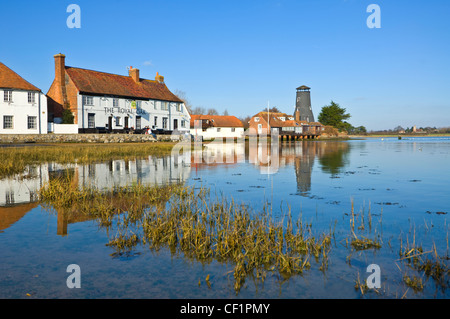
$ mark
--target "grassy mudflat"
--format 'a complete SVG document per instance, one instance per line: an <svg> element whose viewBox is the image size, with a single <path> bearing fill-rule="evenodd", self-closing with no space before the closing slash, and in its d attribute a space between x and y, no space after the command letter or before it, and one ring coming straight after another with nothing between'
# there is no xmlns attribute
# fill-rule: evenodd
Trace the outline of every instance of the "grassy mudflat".
<svg viewBox="0 0 450 319"><path fill-rule="evenodd" d="M159 142L157 143L125 143L111 145L99 144L45 144L37 146L26 146L6 147L0 148L0 176L5 176L13 174L22 173L27 165L31 165L48 162L54 162L63 164L68 163L87 163L115 159L129 159L140 158L152 155L169 155L175 143L167 142Z"/></svg>

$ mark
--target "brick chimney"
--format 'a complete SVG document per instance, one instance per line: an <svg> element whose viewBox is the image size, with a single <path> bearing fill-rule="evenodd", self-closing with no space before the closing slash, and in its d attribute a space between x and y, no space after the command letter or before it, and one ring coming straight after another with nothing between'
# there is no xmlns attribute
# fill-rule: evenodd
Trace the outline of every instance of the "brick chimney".
<svg viewBox="0 0 450 319"><path fill-rule="evenodd" d="M155 77L155 80L160 83L164 83L164 77L158 74L160 73L158 71Z"/></svg>
<svg viewBox="0 0 450 319"><path fill-rule="evenodd" d="M57 84L58 85L62 87L65 86L65 55L60 53L56 55L54 55L55 63L55 80Z"/></svg>
<svg viewBox="0 0 450 319"><path fill-rule="evenodd" d="M295 121L300 122L300 114L299 110L296 110L294 114L295 120Z"/></svg>
<svg viewBox="0 0 450 319"><path fill-rule="evenodd" d="M137 84L140 80L139 69L134 68L131 66L129 70L129 75Z"/></svg>

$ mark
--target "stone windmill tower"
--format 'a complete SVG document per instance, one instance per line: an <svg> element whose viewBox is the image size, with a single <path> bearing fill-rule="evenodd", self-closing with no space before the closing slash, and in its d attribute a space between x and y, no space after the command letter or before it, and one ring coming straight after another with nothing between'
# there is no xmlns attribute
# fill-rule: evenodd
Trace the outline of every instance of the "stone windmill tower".
<svg viewBox="0 0 450 319"><path fill-rule="evenodd" d="M311 106L310 88L304 85L297 88L296 99L296 105L294 115L295 120L298 121L314 122L314 117Z"/></svg>

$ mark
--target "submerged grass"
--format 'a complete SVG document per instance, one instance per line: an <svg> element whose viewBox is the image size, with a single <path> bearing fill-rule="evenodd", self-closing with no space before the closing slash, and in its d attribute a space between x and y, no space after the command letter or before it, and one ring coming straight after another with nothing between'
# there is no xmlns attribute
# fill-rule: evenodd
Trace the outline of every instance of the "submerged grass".
<svg viewBox="0 0 450 319"><path fill-rule="evenodd" d="M415 232L411 243L408 237L404 246L402 239L399 252L399 260L410 268L414 270L418 273L424 275L427 279L431 278L438 288L444 291L450 287L450 268L448 265L449 256L447 250L447 255L441 254L438 253L436 245L434 243L432 248L428 250L424 250L423 246L416 243ZM415 276L414 275L412 280L409 276L404 276L404 281L408 286L412 287L415 291L419 291L423 290L423 286L422 281L414 280Z"/></svg>
<svg viewBox="0 0 450 319"><path fill-rule="evenodd" d="M72 163L88 163L107 160L118 159L126 159L142 158L151 155L164 155L169 154L175 144L170 142L160 142L156 143L129 143L109 145L101 144L65 144L36 146L6 147L0 148L0 177L22 173L28 165L32 165L49 162L54 162L63 164Z"/></svg>
<svg viewBox="0 0 450 319"><path fill-rule="evenodd" d="M90 187L77 187L70 178L59 178L51 181L40 190L40 201L48 207L67 209L66 214L83 214L99 220L100 224L110 229L115 220L117 227L117 233L111 237L108 245L115 249L117 254L125 254L136 247L139 243L156 251L167 246L173 254L181 253L186 257L205 263L215 260L225 263L233 263L234 288L237 294L248 276L254 276L263 282L268 272L275 272L285 278L301 273L311 267L311 259L321 263L322 270L328 266L327 255L330 249L332 233L313 234L310 224L304 224L301 219L294 221L289 214L286 219L277 222L270 215L266 206L260 213L250 212L247 206L221 198L211 199L207 189L196 190L181 185L159 186L146 186L138 184L129 187L100 190Z"/></svg>

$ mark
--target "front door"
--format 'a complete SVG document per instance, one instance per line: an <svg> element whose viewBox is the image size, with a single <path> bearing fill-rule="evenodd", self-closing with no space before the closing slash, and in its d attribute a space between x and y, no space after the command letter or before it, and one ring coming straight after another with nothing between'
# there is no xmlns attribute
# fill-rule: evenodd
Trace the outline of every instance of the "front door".
<svg viewBox="0 0 450 319"><path fill-rule="evenodd" d="M113 120L112 116L109 116L108 119L108 130L111 131L112 131L112 118Z"/></svg>
<svg viewBox="0 0 450 319"><path fill-rule="evenodd" d="M258 134L261 134L262 132L262 124L258 124Z"/></svg>
<svg viewBox="0 0 450 319"><path fill-rule="evenodd" d="M178 120L176 119L174 119L174 130L177 130L178 126Z"/></svg>
<svg viewBox="0 0 450 319"><path fill-rule="evenodd" d="M128 123L129 125L128 121L129 123L129 117L128 116L124 118L124 128L127 129L128 129Z"/></svg>

